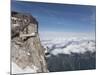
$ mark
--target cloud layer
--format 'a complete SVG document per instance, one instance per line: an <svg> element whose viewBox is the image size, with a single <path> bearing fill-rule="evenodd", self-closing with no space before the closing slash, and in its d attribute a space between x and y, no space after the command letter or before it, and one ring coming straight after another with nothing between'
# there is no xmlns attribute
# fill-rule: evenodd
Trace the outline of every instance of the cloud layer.
<svg viewBox="0 0 100 75"><path fill-rule="evenodd" d="M55 34L50 35L52 34L47 34L46 36L46 33L44 37L45 38L41 37L42 39L41 40L44 47L46 48L46 52L50 52L49 53L54 55L61 54L70 54L71 52L76 53L83 53L89 51L94 52L95 50L95 38L92 37L94 36L90 36L87 34L88 35L84 34L85 35L81 34L77 33L79 34L70 34L66 35L68 34L63 34L63 35L59 33L60 34L56 33L58 34L53 35Z"/></svg>

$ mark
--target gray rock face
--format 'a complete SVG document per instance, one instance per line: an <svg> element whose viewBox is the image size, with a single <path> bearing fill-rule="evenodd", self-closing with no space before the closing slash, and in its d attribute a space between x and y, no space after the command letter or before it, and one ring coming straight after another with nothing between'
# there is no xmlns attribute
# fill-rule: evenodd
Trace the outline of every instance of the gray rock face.
<svg viewBox="0 0 100 75"><path fill-rule="evenodd" d="M38 32L38 23L35 18L34 18L30 15L29 14L25 14L14 12L12 12L11 15L11 56L12 62L13 62L22 69L26 69L24 68L29 67L33 70L33 73L44 72L48 72L45 58L44 49L42 45L41 44Z"/></svg>

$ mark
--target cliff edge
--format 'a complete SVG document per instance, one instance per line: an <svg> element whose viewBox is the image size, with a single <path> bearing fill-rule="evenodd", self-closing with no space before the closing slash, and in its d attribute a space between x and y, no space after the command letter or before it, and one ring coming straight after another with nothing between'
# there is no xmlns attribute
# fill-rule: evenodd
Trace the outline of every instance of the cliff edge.
<svg viewBox="0 0 100 75"><path fill-rule="evenodd" d="M38 32L38 22L32 15L16 12L11 12L11 56L12 68L12 72L13 74L20 73L35 73L44 72L48 72L47 68L47 64L46 63L44 49L42 45L41 44ZM13 65L16 65L19 69L20 67L20 71L17 71L15 66ZM29 70L30 69L32 70Z"/></svg>

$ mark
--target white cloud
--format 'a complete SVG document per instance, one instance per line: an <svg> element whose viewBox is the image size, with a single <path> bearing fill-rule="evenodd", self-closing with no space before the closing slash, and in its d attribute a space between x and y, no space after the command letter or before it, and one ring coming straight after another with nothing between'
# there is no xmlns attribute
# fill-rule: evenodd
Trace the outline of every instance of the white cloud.
<svg viewBox="0 0 100 75"><path fill-rule="evenodd" d="M43 35L45 36L41 35L44 37L40 37L43 39L41 39L42 43L45 48L48 47L47 50L49 52L54 55L63 54L70 54L71 52L78 53L83 53L87 51L88 51L94 52L95 50L95 36L92 36L88 34L85 34L81 33L83 34L79 33L70 33L72 34L68 33L70 34L66 33L49 33L47 34ZM67 35L64 35L65 34Z"/></svg>

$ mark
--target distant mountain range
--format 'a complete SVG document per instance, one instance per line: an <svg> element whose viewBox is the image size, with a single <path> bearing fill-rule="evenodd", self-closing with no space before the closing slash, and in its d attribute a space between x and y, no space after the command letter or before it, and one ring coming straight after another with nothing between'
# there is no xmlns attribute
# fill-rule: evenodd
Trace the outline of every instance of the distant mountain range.
<svg viewBox="0 0 100 75"><path fill-rule="evenodd" d="M50 38L54 36L52 36L47 38L46 35L44 39L41 39L42 43L42 44L46 49L45 53L46 55L47 62L49 71L51 72L66 71L81 70L95 69L96 67L96 44L95 39L91 39L87 37L82 37L78 38L78 36L76 37L70 37L68 38L61 36L62 37ZM45 39L46 37L46 41Z"/></svg>

